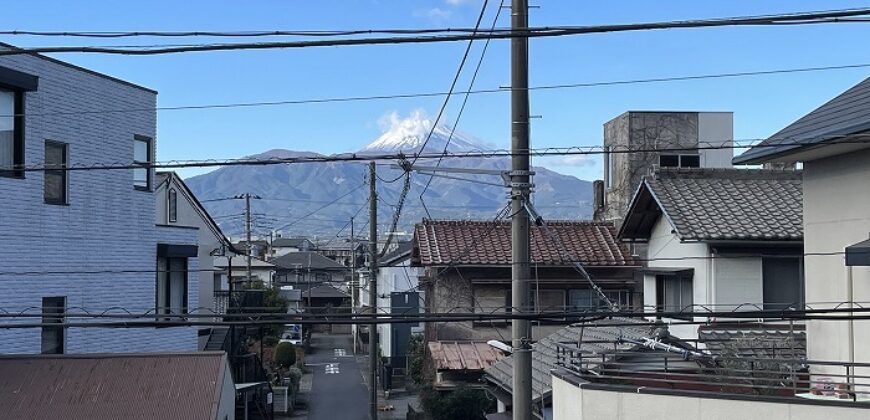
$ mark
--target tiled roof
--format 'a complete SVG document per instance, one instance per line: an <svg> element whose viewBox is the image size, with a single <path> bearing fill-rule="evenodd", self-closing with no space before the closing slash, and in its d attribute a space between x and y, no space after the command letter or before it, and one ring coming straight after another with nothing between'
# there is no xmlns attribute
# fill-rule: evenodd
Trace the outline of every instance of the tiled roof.
<svg viewBox="0 0 870 420"><path fill-rule="evenodd" d="M455 264L464 265L495 265L506 266L511 264L511 235L509 222L425 220L415 226L414 245L411 262L424 266L435 266ZM530 227L531 243L532 264L563 266L576 262L592 266L637 266L637 262L625 245L617 242L615 227L610 223L579 221L548 221L549 230L559 241L554 241L539 226Z"/></svg>
<svg viewBox="0 0 870 420"><path fill-rule="evenodd" d="M715 355L730 357L774 358L785 358L806 359L806 335L804 326L798 325L759 323L721 323L700 326L698 331L699 341L704 344L709 352Z"/></svg>
<svg viewBox="0 0 870 420"><path fill-rule="evenodd" d="M479 371L489 367L503 357L501 351L495 349L486 343L474 342L459 342L437 341L428 343L429 352L437 370L450 370Z"/></svg>
<svg viewBox="0 0 870 420"><path fill-rule="evenodd" d="M837 138L870 131L870 77L866 79L789 125L761 143L733 159L734 164L754 164L772 161L791 153L827 142L836 142Z"/></svg>
<svg viewBox="0 0 870 420"><path fill-rule="evenodd" d="M115 354L57 355L24 355L0 356L0 406L3 418L58 419L214 419L225 372L228 367L224 352L196 352L191 353Z"/></svg>
<svg viewBox="0 0 870 420"><path fill-rule="evenodd" d="M733 169L681 169L677 170L660 170L651 177L645 178L633 199L619 234L622 239L648 239L653 224L661 213L671 222L681 240L757 240L800 241L803 235L801 171L791 171Z"/></svg>
<svg viewBox="0 0 870 420"><path fill-rule="evenodd" d="M638 340L644 337L652 337L656 327L645 322L630 319L614 318L581 325L574 325L563 328L532 345L532 396L535 401L547 395L552 391L550 370L557 368L557 343L580 343L580 350L587 354L604 354L616 351L620 352L635 349L637 345L618 341L620 337ZM512 390L513 360L512 356L503 359L484 371L488 379L509 392ZM624 326L635 322L639 324L636 326ZM611 326L607 324L621 324L617 326Z"/></svg>
<svg viewBox="0 0 870 420"><path fill-rule="evenodd" d="M346 271L348 268L339 263L316 252L312 251L300 251L298 252L292 252L273 259L272 263L277 266L286 269L304 269L323 270Z"/></svg>

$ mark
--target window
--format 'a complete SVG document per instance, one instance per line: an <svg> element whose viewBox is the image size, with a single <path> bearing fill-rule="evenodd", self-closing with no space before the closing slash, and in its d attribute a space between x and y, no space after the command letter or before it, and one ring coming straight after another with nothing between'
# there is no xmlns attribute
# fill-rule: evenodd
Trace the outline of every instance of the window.
<svg viewBox="0 0 870 420"><path fill-rule="evenodd" d="M532 293L532 302L536 312L549 312L564 311L565 307L565 297L566 293L565 290L554 290L542 289Z"/></svg>
<svg viewBox="0 0 870 420"><path fill-rule="evenodd" d="M684 155L672 154L661 154L659 157L659 166L662 167L689 168L696 168L700 167L700 156L696 154L688 154Z"/></svg>
<svg viewBox="0 0 870 420"><path fill-rule="evenodd" d="M764 309L785 309L789 308L802 309L805 304L803 270L800 258L774 257L762 258L763 294Z"/></svg>
<svg viewBox="0 0 870 420"><path fill-rule="evenodd" d="M23 171L15 170L16 165L22 165L24 160L24 141L23 130L24 120L22 115L24 111L23 102L23 93L0 88L0 175L5 176L23 177Z"/></svg>
<svg viewBox="0 0 870 420"><path fill-rule="evenodd" d="M65 350L65 345L64 328L62 325L64 321L65 303L65 297L44 297L42 300L43 311L42 312L42 323L47 325L42 325L41 338L41 354L63 354Z"/></svg>
<svg viewBox="0 0 870 420"><path fill-rule="evenodd" d="M606 148L604 156L604 163L605 177L604 181L606 190L611 190L613 187L613 158L612 154L613 146L609 145Z"/></svg>
<svg viewBox="0 0 870 420"><path fill-rule="evenodd" d="M152 140L149 138L141 136L134 136L134 155L133 160L135 164L140 164L147 165L152 163L151 154L152 156ZM146 166L133 169L134 181L134 188L141 190L150 190L151 169Z"/></svg>
<svg viewBox="0 0 870 420"><path fill-rule="evenodd" d="M599 298L596 292L590 288L584 288L580 289L572 289L568 291L568 305L570 311L580 311L589 310L608 309L606 302ZM613 303L618 305L622 308L629 308L631 304L631 293L627 290L602 290L606 297Z"/></svg>
<svg viewBox="0 0 870 420"><path fill-rule="evenodd" d="M44 170L44 202L48 204L53 204L60 205L67 204L67 176L68 172L64 169L68 163L67 150L67 145L63 143L51 141L45 141L45 156L44 160L46 168L54 168Z"/></svg>
<svg viewBox="0 0 870 420"><path fill-rule="evenodd" d="M157 264L157 314L162 315L171 314L178 315L187 313L187 258L180 258L158 257ZM157 318L160 320L179 320L179 317L169 317L167 318Z"/></svg>
<svg viewBox="0 0 870 420"><path fill-rule="evenodd" d="M168 221L171 223L177 222L177 193L175 189L169 189L168 194Z"/></svg>
<svg viewBox="0 0 870 420"><path fill-rule="evenodd" d="M656 304L659 311L670 312L693 311L693 289L691 276L683 273L675 273L677 274L659 275L656 276Z"/></svg>

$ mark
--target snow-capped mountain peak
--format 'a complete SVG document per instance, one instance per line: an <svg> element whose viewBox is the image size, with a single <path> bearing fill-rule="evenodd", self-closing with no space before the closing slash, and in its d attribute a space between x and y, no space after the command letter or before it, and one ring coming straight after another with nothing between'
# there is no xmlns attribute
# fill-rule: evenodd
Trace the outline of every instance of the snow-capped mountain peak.
<svg viewBox="0 0 870 420"><path fill-rule="evenodd" d="M381 119L380 123L385 132L381 136L361 150L361 152L393 152L400 151L408 153L417 152L424 143L432 127L433 121L423 111L414 111L406 118L402 118L395 112L388 115ZM426 152L441 152L450 138L448 151L455 152L490 149L492 147L456 130L451 137L451 128L443 123L436 126L426 146Z"/></svg>

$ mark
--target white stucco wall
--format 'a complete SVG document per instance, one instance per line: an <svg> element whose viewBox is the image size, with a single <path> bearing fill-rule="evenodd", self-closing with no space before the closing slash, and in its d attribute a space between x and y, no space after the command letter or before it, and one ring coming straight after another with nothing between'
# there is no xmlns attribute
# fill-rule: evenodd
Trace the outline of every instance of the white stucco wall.
<svg viewBox="0 0 870 420"><path fill-rule="evenodd" d="M402 265L381 267L378 272L378 304L379 312L388 311L391 305L391 298L390 294L394 292L402 292L415 291L418 285L418 267L410 267L410 261L405 261ZM378 324L379 344L383 357L392 357L392 347L391 324ZM422 300L422 291L420 291L421 296L420 309L425 310ZM368 299L364 300L367 304Z"/></svg>
<svg viewBox="0 0 870 420"><path fill-rule="evenodd" d="M659 395L634 392L622 392L607 390L583 389L553 375L553 420L719 420L730 419L753 420L815 420L822 419L855 420L870 418L870 408L837 407L808 404L768 402L732 399L700 398L693 396Z"/></svg>
<svg viewBox="0 0 870 420"><path fill-rule="evenodd" d="M840 302L848 300L849 294L848 280L849 272L842 255L820 256L811 254L822 253L841 253L848 246L866 239L870 233L870 149L823 159L805 162L803 175L805 247L805 267L806 301L816 307L820 307L813 302ZM808 342L808 355L810 359L848 361L852 353L850 342L850 322L810 321L807 326ZM870 321L854 321L854 359L859 362L870 362ZM870 302L870 267L852 267L852 275L854 302Z"/></svg>

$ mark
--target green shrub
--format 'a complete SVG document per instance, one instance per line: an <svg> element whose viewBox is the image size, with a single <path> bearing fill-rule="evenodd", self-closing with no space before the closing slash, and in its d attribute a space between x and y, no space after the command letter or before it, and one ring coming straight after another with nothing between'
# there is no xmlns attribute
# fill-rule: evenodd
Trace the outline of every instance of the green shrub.
<svg viewBox="0 0 870 420"><path fill-rule="evenodd" d="M292 367L287 370L286 376L289 380L290 384L290 388L294 394L298 391L301 379L303 375L302 371L298 368Z"/></svg>
<svg viewBox="0 0 870 420"><path fill-rule="evenodd" d="M287 342L283 342L278 344L275 351L275 355L274 359L276 364L281 368L290 368L295 364L296 360L296 351L295 346L291 343Z"/></svg>
<svg viewBox="0 0 870 420"><path fill-rule="evenodd" d="M432 420L485 420L486 413L493 409L494 401L482 389L461 385L452 391L442 392L436 390L430 386L425 387L420 394L421 403L424 410Z"/></svg>
<svg viewBox="0 0 870 420"><path fill-rule="evenodd" d="M272 335L268 335L264 337L263 338L263 342L262 342L264 346L269 347L275 346L278 342L279 340L277 336Z"/></svg>
<svg viewBox="0 0 870 420"><path fill-rule="evenodd" d="M408 374L413 383L419 385L424 382L423 373L424 348L422 336L418 335L412 335L409 340L408 353L407 352Z"/></svg>

